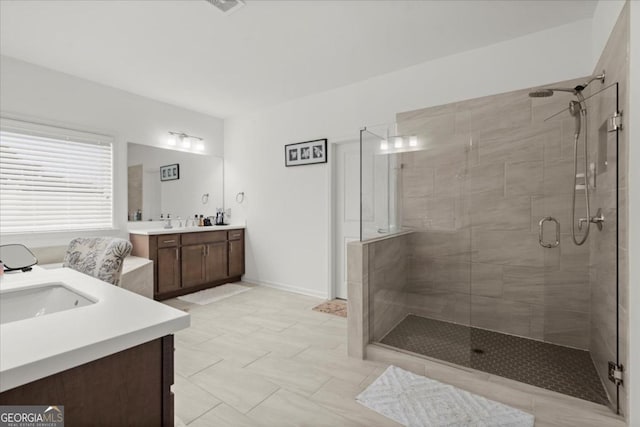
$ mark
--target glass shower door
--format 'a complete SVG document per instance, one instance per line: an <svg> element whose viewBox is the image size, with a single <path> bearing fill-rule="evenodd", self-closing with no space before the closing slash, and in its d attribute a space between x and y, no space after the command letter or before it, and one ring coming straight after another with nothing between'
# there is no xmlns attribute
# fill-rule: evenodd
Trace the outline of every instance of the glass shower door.
<svg viewBox="0 0 640 427"><path fill-rule="evenodd" d="M608 361L618 361L617 300L617 133L608 131L608 117L617 110L617 84L604 88L590 87L583 104L587 114L581 114L579 120L566 109L545 123L559 123L561 134L558 144L550 144L545 150L543 177L543 195L534 205L533 216L538 223L539 239L544 255L544 281L541 310L534 313L532 320L540 329L542 341L557 345L544 347L537 359L546 358L554 362L553 376L561 381L548 388L588 400L617 408L617 387L608 380ZM580 131L577 147L575 141L575 134L578 127ZM587 150L585 162L585 139Z"/></svg>

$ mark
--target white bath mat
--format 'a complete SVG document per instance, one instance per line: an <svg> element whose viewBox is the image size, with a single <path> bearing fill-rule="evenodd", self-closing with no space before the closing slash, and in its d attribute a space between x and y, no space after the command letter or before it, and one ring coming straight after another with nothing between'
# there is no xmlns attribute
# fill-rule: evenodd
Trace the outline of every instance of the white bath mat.
<svg viewBox="0 0 640 427"><path fill-rule="evenodd" d="M504 427L534 427L534 416L504 404L496 402L443 383L417 375L391 365L387 370L355 398L359 403L405 426L418 427L466 427L470 426L483 427L497 426Z"/></svg>
<svg viewBox="0 0 640 427"><path fill-rule="evenodd" d="M220 286L185 295L177 298L183 301L200 305L204 305L248 291L252 288L234 284L226 284Z"/></svg>

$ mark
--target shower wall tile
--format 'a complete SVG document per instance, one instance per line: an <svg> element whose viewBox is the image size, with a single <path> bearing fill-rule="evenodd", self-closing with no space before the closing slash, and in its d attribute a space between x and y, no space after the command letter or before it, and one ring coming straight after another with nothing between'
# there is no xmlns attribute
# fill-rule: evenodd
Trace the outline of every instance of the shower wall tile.
<svg viewBox="0 0 640 427"><path fill-rule="evenodd" d="M406 288L408 280L409 255L407 243L410 235L404 234L372 242L367 244L369 273L368 281L369 297L369 321L371 338L378 341L398 322L406 315Z"/></svg>
<svg viewBox="0 0 640 427"><path fill-rule="evenodd" d="M422 265L417 265L417 262L410 262L409 273L409 282L406 289L411 292L420 293L427 283L427 289L466 294L470 294L471 264L467 262L459 262L445 258L422 261ZM419 281L415 283L412 279L417 276ZM411 273L414 268L418 271L414 274Z"/></svg>
<svg viewBox="0 0 640 427"><path fill-rule="evenodd" d="M423 230L430 230L453 231L462 229L469 226L470 222L467 204L464 203L461 197L441 196L435 197L428 197L426 201L426 209L419 212L413 213L423 219L422 226Z"/></svg>
<svg viewBox="0 0 640 427"><path fill-rule="evenodd" d="M569 272L584 273L588 272L588 268L590 256L590 250L588 242L580 246L573 244L571 236L567 234L563 234L561 237L561 243L559 247L560 254L559 259L560 269L565 272ZM593 238L596 233L597 227L592 224L590 235ZM584 276L581 278L588 280L588 276Z"/></svg>
<svg viewBox="0 0 640 427"><path fill-rule="evenodd" d="M572 194L574 164L573 159L555 159L544 163L544 194L548 195L563 194Z"/></svg>
<svg viewBox="0 0 640 427"><path fill-rule="evenodd" d="M403 203L402 216L403 220L419 219L423 220L426 216L427 204L427 197L404 197L402 203Z"/></svg>
<svg viewBox="0 0 640 427"><path fill-rule="evenodd" d="M416 197L425 197L433 194L434 174L434 168L416 167L402 167L402 183L403 197L407 198Z"/></svg>
<svg viewBox="0 0 640 427"><path fill-rule="evenodd" d="M434 195L439 196L453 196L462 197L465 190L465 182L468 169L463 165L449 165L435 168L434 185Z"/></svg>
<svg viewBox="0 0 640 427"><path fill-rule="evenodd" d="M506 163L505 174L505 195L509 197L528 195L526 196L543 194L543 161L514 161Z"/></svg>
<svg viewBox="0 0 640 427"><path fill-rule="evenodd" d="M499 265L491 264L471 263L471 293L475 295L491 297L501 297L503 294L503 266Z"/></svg>
<svg viewBox="0 0 640 427"><path fill-rule="evenodd" d="M518 129L518 131L512 131L510 135L494 135L492 131L490 136L483 137L481 135L478 143L479 147L479 162L494 164L502 162L543 160L543 149L548 138L549 129L533 129L522 130Z"/></svg>
<svg viewBox="0 0 640 427"><path fill-rule="evenodd" d="M484 230L512 230L529 231L531 219L531 200L530 196L519 196L517 197L500 198L490 197L471 197L471 223L474 228L480 228Z"/></svg>
<svg viewBox="0 0 640 427"><path fill-rule="evenodd" d="M544 267L544 257L543 248L539 245L537 235L528 232L516 231L487 231L474 228L472 232L472 262L499 264L514 266L523 266Z"/></svg>
<svg viewBox="0 0 640 427"><path fill-rule="evenodd" d="M470 325L470 314L471 298L470 294L461 294L457 293L433 290L424 290L419 293L407 293L407 303L406 308L408 313L431 318L439 320L453 322L465 325Z"/></svg>
<svg viewBox="0 0 640 427"><path fill-rule="evenodd" d="M546 308L558 310L571 310L583 312L590 312L591 298L588 279L588 273L579 273L573 272L569 273L560 271L547 274L547 282L543 288L544 294L544 304ZM588 325L584 324L585 329L588 329Z"/></svg>
<svg viewBox="0 0 640 427"><path fill-rule="evenodd" d="M490 164L485 164L469 167L467 176L465 182L466 191L470 194L474 194L491 191L499 190L504 191L505 171L505 167L504 163L494 163Z"/></svg>
<svg viewBox="0 0 640 427"><path fill-rule="evenodd" d="M471 300L471 325L481 328L493 330L498 330L507 333L526 337L530 335L531 329L531 305L497 298L491 298L482 296L472 295Z"/></svg>
<svg viewBox="0 0 640 427"><path fill-rule="evenodd" d="M503 280L504 284L503 293L503 298L506 300L524 303L543 305L545 300L545 274L543 268L527 267L503 266Z"/></svg>
<svg viewBox="0 0 640 427"><path fill-rule="evenodd" d="M470 241L471 243L471 233L469 229L452 231L437 231L417 232L410 234L409 243L413 255L423 260L427 260L439 258L444 258L461 262L471 262Z"/></svg>
<svg viewBox="0 0 640 427"><path fill-rule="evenodd" d="M471 112L462 110L463 111L457 111L455 115L455 135L462 134L469 134L471 130L470 129L470 122Z"/></svg>
<svg viewBox="0 0 640 427"><path fill-rule="evenodd" d="M590 334L589 328L584 326L590 324L590 314L585 312L549 309L545 308L545 324L544 328L545 332L544 337L545 341L562 345L583 349L589 348Z"/></svg>
<svg viewBox="0 0 640 427"><path fill-rule="evenodd" d="M531 329L529 337L535 339L539 340L544 341L544 332L545 314L545 310L544 306L536 305L532 305L531 308L532 309L531 326L530 324Z"/></svg>
<svg viewBox="0 0 640 427"><path fill-rule="evenodd" d="M481 131L488 128L494 129L515 128L529 125L531 120L531 103L527 95L527 91L517 91L504 94L494 95L467 101L463 103L458 103L458 112L466 111L469 112L469 130L472 132Z"/></svg>

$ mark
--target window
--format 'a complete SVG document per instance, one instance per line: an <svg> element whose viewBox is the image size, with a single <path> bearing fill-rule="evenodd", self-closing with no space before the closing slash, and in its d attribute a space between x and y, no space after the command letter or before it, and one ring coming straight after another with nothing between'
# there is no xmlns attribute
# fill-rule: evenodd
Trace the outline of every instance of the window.
<svg viewBox="0 0 640 427"><path fill-rule="evenodd" d="M4 119L0 126L0 233L46 232L113 228L113 196L112 191L113 145L110 137Z"/></svg>

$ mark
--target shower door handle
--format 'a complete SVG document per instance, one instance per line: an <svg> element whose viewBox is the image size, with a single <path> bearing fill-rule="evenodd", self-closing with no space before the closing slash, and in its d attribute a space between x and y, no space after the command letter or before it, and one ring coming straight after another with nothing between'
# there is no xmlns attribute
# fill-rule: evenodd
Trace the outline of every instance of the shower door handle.
<svg viewBox="0 0 640 427"><path fill-rule="evenodd" d="M540 245L546 248L553 248L559 246L560 242L560 225L558 221L554 218L550 216L548 216L539 221L539 241ZM556 230L555 242L551 243L547 243L544 241L543 232L545 222L555 222L555 232Z"/></svg>

